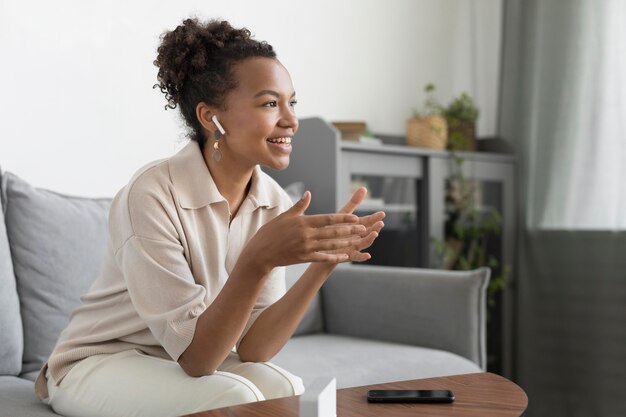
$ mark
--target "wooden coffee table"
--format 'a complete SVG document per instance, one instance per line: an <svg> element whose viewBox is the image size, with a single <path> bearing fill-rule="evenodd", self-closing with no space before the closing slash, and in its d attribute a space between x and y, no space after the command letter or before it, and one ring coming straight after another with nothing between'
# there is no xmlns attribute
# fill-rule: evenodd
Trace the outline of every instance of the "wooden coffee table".
<svg viewBox="0 0 626 417"><path fill-rule="evenodd" d="M519 386L505 378L492 373L475 373L460 375L404 381L341 389L337 390L337 417L374 417L383 416L387 417L406 416L443 416L520 417L529 405L527 395ZM273 417L277 416L294 417L299 416L299 397L289 397L217 409L191 414L184 417ZM366 402L366 392L371 389L451 389L456 399L452 404L371 404Z"/></svg>

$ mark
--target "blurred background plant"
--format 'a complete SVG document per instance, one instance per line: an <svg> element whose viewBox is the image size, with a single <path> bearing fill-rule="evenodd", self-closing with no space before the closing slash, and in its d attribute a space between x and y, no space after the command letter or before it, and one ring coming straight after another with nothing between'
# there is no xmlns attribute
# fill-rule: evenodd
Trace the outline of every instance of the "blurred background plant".
<svg viewBox="0 0 626 417"><path fill-rule="evenodd" d="M406 121L406 135L407 145L412 146L443 150L447 148L448 130L446 119L444 115L444 108L438 100L435 94L436 89L434 83L427 83L424 88L425 98L423 106L419 109L413 107L413 116Z"/></svg>
<svg viewBox="0 0 626 417"><path fill-rule="evenodd" d="M494 238L501 234L502 218L499 210L494 207L485 207L477 204L477 197L480 193L480 184L464 176L462 167L464 161L463 157L453 152L452 159L452 173L446 184L445 216L446 216L444 240L433 239L435 252L438 257L439 266L444 269L455 270L469 270L485 266L491 267L492 275L488 288L488 306L493 308L497 295L504 286L511 269L508 265L502 265L490 245Z"/></svg>
<svg viewBox="0 0 626 417"><path fill-rule="evenodd" d="M416 118L424 118L432 116L444 116L445 111L445 107L440 103L436 96L436 87L433 83L429 83L424 86L423 90L426 96L424 103L421 109L413 108L413 116Z"/></svg>
<svg viewBox="0 0 626 417"><path fill-rule="evenodd" d="M488 306L494 307L497 295L504 286L511 266L501 264L497 256L497 245L494 238L500 236L502 225L501 213L496 207L482 206L480 199L482 192L480 183L464 176L463 166L465 161L459 151L470 151L476 149L475 126L480 111L471 97L465 91L442 110L449 127L448 148L451 153L451 173L446 183L445 210L446 222L443 240L433 240L434 248L441 268L453 270L468 270L486 266L491 267L492 275L488 289Z"/></svg>
<svg viewBox="0 0 626 417"><path fill-rule="evenodd" d="M448 149L453 150L476 150L476 124L479 114L479 110L471 96L464 91L460 96L456 97L448 106L444 108L442 113L446 119L449 131L448 144Z"/></svg>

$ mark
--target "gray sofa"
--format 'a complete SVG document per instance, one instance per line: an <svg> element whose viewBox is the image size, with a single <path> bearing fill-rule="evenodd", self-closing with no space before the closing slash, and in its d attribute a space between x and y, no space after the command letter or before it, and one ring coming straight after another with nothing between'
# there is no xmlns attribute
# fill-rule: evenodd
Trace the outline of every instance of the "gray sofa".
<svg viewBox="0 0 626 417"><path fill-rule="evenodd" d="M464 272L449 272L421 269L342 265L332 275L310 307L305 318L288 344L272 361L303 378L306 384L319 376L335 376L339 387L344 387L397 380L485 371L485 290L490 276L487 268ZM0 417L49 416L56 414L35 398L33 381L52 349L60 332L67 324L69 315L98 272L106 238L107 215L110 199L92 199L73 197L35 188L11 173L0 173L2 209L0 219ZM288 284L292 284L306 265L288 267Z"/></svg>

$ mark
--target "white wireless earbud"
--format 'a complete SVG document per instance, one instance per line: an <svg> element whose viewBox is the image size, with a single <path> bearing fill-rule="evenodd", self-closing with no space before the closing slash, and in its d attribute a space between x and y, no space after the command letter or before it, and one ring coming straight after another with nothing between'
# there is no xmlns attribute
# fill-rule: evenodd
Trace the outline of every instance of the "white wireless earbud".
<svg viewBox="0 0 626 417"><path fill-rule="evenodd" d="M216 116L217 115L213 115L211 119L217 127L221 134L223 135L226 133L224 129L218 120Z"/></svg>

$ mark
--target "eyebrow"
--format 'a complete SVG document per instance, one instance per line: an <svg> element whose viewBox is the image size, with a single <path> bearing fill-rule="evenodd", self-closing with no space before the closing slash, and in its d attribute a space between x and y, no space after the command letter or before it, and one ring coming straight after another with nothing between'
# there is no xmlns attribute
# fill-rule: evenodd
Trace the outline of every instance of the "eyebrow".
<svg viewBox="0 0 626 417"><path fill-rule="evenodd" d="M254 96L255 98L258 97L265 95L271 95L277 97L277 98L281 96L280 95L278 92L271 90L261 90ZM294 97L296 94L295 90L291 95L291 97Z"/></svg>

